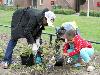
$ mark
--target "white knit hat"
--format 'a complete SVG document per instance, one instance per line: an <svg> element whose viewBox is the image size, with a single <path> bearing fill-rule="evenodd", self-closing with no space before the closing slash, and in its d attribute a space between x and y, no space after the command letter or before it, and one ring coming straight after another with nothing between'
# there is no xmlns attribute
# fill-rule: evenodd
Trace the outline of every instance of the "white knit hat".
<svg viewBox="0 0 100 75"><path fill-rule="evenodd" d="M55 27L53 25L53 21L51 20L55 19L56 16L55 15L52 11L47 11L46 13L45 11L45 16L47 19L48 26L50 26Z"/></svg>

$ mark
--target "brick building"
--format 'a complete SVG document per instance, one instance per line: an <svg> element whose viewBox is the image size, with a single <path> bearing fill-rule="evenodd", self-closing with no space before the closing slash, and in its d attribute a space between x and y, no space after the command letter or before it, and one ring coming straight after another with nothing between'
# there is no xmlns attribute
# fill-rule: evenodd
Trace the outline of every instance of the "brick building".
<svg viewBox="0 0 100 75"><path fill-rule="evenodd" d="M79 12L81 10L87 10L88 1L86 0L0 0L0 3L8 5L10 5L22 7L26 7L33 6L31 7L42 9L48 7L46 8L52 9L52 7L53 5L60 6L64 8L70 8L76 10L76 12ZM91 10L95 10L100 11L100 0L90 0L90 8Z"/></svg>
<svg viewBox="0 0 100 75"><path fill-rule="evenodd" d="M9 6L13 5L13 0L0 0L0 1L2 5L7 5Z"/></svg>
<svg viewBox="0 0 100 75"><path fill-rule="evenodd" d="M0 6L3 2L3 0L0 0Z"/></svg>
<svg viewBox="0 0 100 75"><path fill-rule="evenodd" d="M56 0L55 3L56 5L60 5L64 8L71 8L77 11L78 12L81 10L87 10L88 2L88 0ZM90 8L90 10L95 10L100 11L100 0L89 0Z"/></svg>
<svg viewBox="0 0 100 75"><path fill-rule="evenodd" d="M33 6L31 7L42 9L47 7L47 8L51 9L52 8L52 4L51 3L55 1L53 0L13 0L14 6L25 7Z"/></svg>

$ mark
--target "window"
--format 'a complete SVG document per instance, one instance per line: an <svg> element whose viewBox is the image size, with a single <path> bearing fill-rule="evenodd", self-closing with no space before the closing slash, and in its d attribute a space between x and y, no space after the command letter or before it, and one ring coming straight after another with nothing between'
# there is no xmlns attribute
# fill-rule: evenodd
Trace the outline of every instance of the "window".
<svg viewBox="0 0 100 75"><path fill-rule="evenodd" d="M10 4L13 4L13 0L10 0Z"/></svg>
<svg viewBox="0 0 100 75"><path fill-rule="evenodd" d="M40 0L40 5L43 5L43 0Z"/></svg>
<svg viewBox="0 0 100 75"><path fill-rule="evenodd" d="M35 8L37 8L37 0L32 0L32 6Z"/></svg>
<svg viewBox="0 0 100 75"><path fill-rule="evenodd" d="M54 5L54 1L51 1L51 5Z"/></svg>
<svg viewBox="0 0 100 75"><path fill-rule="evenodd" d="M7 5L9 6L13 5L13 0L5 0Z"/></svg>

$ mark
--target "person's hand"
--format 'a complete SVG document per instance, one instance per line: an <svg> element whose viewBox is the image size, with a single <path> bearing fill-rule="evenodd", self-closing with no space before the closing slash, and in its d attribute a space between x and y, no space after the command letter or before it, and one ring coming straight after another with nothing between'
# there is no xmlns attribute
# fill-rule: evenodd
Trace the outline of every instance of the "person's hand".
<svg viewBox="0 0 100 75"><path fill-rule="evenodd" d="M68 53L63 53L63 56L68 56Z"/></svg>
<svg viewBox="0 0 100 75"><path fill-rule="evenodd" d="M68 54L67 53L63 53L63 58L65 59Z"/></svg>

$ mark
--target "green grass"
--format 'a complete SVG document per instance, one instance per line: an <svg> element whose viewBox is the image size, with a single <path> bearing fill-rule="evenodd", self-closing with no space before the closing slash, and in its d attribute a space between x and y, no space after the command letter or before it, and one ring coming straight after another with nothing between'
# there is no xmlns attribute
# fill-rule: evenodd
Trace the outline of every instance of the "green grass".
<svg viewBox="0 0 100 75"><path fill-rule="evenodd" d="M77 21L76 22L79 27L81 34L82 37L88 40L90 40L100 42L100 17L90 17L82 16L68 15L58 15L60 14L56 15L56 19L54 23L55 27L61 26L60 25L64 22L71 21L75 20L73 21ZM0 10L0 24L6 25L10 25L11 22L11 18L13 11L5 11L1 10L3 11ZM0 27L0 33L10 33L10 29L8 28ZM55 33L55 28L46 27L46 31L44 32L51 33ZM100 51L100 44L96 45L97 44L93 44L94 48L99 51Z"/></svg>
<svg viewBox="0 0 100 75"><path fill-rule="evenodd" d="M0 10L0 24L6 25L10 25L11 21L11 17L13 13L13 11L8 11Z"/></svg>

